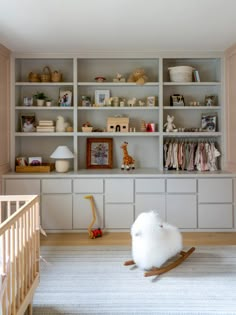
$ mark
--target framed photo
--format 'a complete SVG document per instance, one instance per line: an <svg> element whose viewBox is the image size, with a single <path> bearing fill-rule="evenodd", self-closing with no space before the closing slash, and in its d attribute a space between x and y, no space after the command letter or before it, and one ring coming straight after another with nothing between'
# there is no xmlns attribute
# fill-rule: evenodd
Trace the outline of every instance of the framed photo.
<svg viewBox="0 0 236 315"><path fill-rule="evenodd" d="M155 106L155 102L156 100L155 96L148 96L146 100L147 106L151 106L151 107Z"/></svg>
<svg viewBox="0 0 236 315"><path fill-rule="evenodd" d="M111 138L87 138L87 168L94 169L108 169L112 168L113 164L113 139Z"/></svg>
<svg viewBox="0 0 236 315"><path fill-rule="evenodd" d="M59 95L59 106L65 107L69 107L72 106L72 91L68 90L61 90L60 88Z"/></svg>
<svg viewBox="0 0 236 315"><path fill-rule="evenodd" d="M184 98L183 95L177 94L173 94L175 95L171 95L170 98L170 106L185 106Z"/></svg>
<svg viewBox="0 0 236 315"><path fill-rule="evenodd" d="M107 105L110 97L110 91L108 90L95 90L95 105L99 106L103 106Z"/></svg>
<svg viewBox="0 0 236 315"><path fill-rule="evenodd" d="M23 132L35 132L36 130L36 123L35 114L33 113L23 113L25 114L20 114L20 118L21 130Z"/></svg>
<svg viewBox="0 0 236 315"><path fill-rule="evenodd" d="M205 113L207 114L202 114L202 130L205 131L214 132L216 131L216 127L217 115L216 113Z"/></svg>
<svg viewBox="0 0 236 315"><path fill-rule="evenodd" d="M28 165L33 166L38 166L42 164L42 157L28 157Z"/></svg>

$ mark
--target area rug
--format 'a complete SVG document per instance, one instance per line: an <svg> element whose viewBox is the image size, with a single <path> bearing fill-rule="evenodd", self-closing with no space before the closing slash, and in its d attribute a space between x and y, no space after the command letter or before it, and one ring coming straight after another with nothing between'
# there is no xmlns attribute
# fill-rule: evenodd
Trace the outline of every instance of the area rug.
<svg viewBox="0 0 236 315"><path fill-rule="evenodd" d="M181 265L165 274L158 277L144 278L142 270L129 266L124 266L123 261L131 259L131 248L122 246L54 246L56 247L46 246L41 248L41 255L48 263L41 261L41 276L40 285L36 291L33 303L33 314L37 315L76 314L82 315L89 314L146 314L169 315L198 315L202 314L221 315L236 315L236 246L214 247L197 247L195 252Z"/></svg>

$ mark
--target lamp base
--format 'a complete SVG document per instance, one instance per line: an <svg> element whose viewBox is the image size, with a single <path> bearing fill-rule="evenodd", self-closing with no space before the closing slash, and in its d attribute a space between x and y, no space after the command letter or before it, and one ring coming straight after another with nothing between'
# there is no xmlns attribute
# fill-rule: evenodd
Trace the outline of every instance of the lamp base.
<svg viewBox="0 0 236 315"><path fill-rule="evenodd" d="M69 168L69 161L67 160L56 160L55 164L55 168L56 172L62 173L67 172L68 172Z"/></svg>

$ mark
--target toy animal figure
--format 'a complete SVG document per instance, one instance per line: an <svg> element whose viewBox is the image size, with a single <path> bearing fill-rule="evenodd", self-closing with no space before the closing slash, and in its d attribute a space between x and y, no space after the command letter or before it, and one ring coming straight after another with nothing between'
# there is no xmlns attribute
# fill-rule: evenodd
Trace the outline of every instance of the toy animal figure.
<svg viewBox="0 0 236 315"><path fill-rule="evenodd" d="M69 123L67 121L66 123L63 116L58 116L56 122L56 132L65 132L68 127L69 127Z"/></svg>
<svg viewBox="0 0 236 315"><path fill-rule="evenodd" d="M121 146L121 149L123 149L123 163L121 167L121 170L124 170L126 168L129 172L130 168L135 169L135 160L128 154L127 145L128 147L128 142L124 142Z"/></svg>
<svg viewBox="0 0 236 315"><path fill-rule="evenodd" d="M102 236L102 230L99 228L91 230L94 224L96 221L96 208L94 199L92 195L86 195L84 198L89 200L91 205L92 210L92 214L93 218L91 223L88 228L88 233L90 238L93 239L97 238Z"/></svg>
<svg viewBox="0 0 236 315"><path fill-rule="evenodd" d="M175 131L176 126L175 126L173 122L174 120L174 116L167 115L167 121L164 125L164 129L166 126L166 132L170 132Z"/></svg>

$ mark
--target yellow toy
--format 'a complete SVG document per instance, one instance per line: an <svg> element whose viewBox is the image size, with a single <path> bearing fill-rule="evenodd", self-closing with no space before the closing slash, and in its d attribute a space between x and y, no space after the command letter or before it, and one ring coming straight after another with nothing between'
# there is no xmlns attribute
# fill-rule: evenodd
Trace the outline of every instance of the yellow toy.
<svg viewBox="0 0 236 315"><path fill-rule="evenodd" d="M146 80L148 79L146 75L145 76L145 72L144 69L138 68L140 69L136 69L132 74L131 73L128 79L128 82L134 82L139 85L143 85L143 84L148 81Z"/></svg>
<svg viewBox="0 0 236 315"><path fill-rule="evenodd" d="M92 195L88 195L83 198L88 199L89 199L91 205L93 218L91 223L88 228L88 233L90 238L93 239L97 238L102 236L102 230L100 228L92 230L92 228L96 220L96 208L94 199Z"/></svg>

